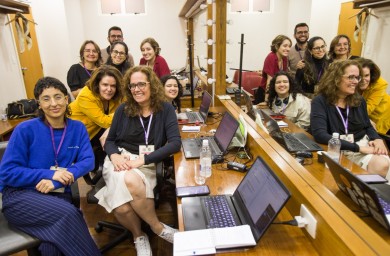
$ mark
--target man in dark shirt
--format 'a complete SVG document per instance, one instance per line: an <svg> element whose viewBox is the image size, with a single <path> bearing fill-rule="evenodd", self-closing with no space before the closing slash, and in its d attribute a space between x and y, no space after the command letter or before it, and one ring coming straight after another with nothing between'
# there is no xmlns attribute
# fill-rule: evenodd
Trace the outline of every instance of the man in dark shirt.
<svg viewBox="0 0 390 256"><path fill-rule="evenodd" d="M289 63L290 71L293 77L295 77L296 70L299 69L303 68L305 64L303 60L306 48L307 48L307 42L309 38L309 28L307 24L305 23L299 23L295 26L294 33L294 37L296 40L296 44L290 49L289 56Z"/></svg>
<svg viewBox="0 0 390 256"><path fill-rule="evenodd" d="M103 63L106 63L111 51L110 48L113 43L119 41L123 41L123 34L121 28L116 26L114 26L109 29L107 38L110 44L107 48L105 48L101 49L101 53L103 61ZM128 51L128 60L131 68L132 67L134 66L134 60L132 55Z"/></svg>

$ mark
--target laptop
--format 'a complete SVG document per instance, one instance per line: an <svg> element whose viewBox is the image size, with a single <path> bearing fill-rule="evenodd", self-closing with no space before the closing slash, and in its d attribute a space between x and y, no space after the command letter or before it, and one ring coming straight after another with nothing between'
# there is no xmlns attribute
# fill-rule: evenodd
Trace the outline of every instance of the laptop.
<svg viewBox="0 0 390 256"><path fill-rule="evenodd" d="M276 120L275 120L261 109L261 114L264 120L264 124L272 138L276 140L280 144L288 151L292 153L299 151L321 151L323 150L321 146L312 140L307 136L303 133L286 133L282 132Z"/></svg>
<svg viewBox="0 0 390 256"><path fill-rule="evenodd" d="M188 138L182 140L182 145L184 153L186 159L195 159L200 157L200 153L202 145L202 140L208 139L212 155L212 162L215 163L223 161L223 156L226 152L231 141L234 136L239 125L238 121L227 112L226 112L223 117L214 135L215 136L209 136L194 138Z"/></svg>
<svg viewBox="0 0 390 256"><path fill-rule="evenodd" d="M244 93L245 107L246 107L248 116L253 120L256 121L256 114L258 114L263 120L260 109L255 108L254 109L252 101L250 97L247 93ZM266 108L262 109L261 110L267 114L271 117L275 119L279 119L281 118L276 118L281 116L283 115L279 114L276 113L270 109Z"/></svg>
<svg viewBox="0 0 390 256"><path fill-rule="evenodd" d="M249 225L256 241L260 239L289 199L291 195L289 191L262 158L258 157L257 158L239 185L232 195L225 195L190 197L181 199L185 231L230 226ZM223 209L219 204L213 205L210 201L217 201L221 199L227 201L228 207L226 208L228 215L232 215L234 220L233 223L226 223L224 220L220 221L217 214L211 213L212 209Z"/></svg>
<svg viewBox="0 0 390 256"><path fill-rule="evenodd" d="M179 123L187 123L192 124L197 122L202 123L206 123L207 118L209 110L212 100L212 96L206 91L205 90L202 97L202 101L199 110L199 112L187 112L179 113L177 116Z"/></svg>
<svg viewBox="0 0 390 256"><path fill-rule="evenodd" d="M373 218L388 230L390 231L390 185L386 184L368 184L362 181L362 180L335 161L325 153L323 153L324 159L330 171L340 190L346 194L349 197L367 213L371 214Z"/></svg>
<svg viewBox="0 0 390 256"><path fill-rule="evenodd" d="M192 86L191 84L187 84L190 86L185 85L187 86L183 88L183 96L190 96L191 94L191 86L193 91L194 90L195 90L198 84L199 78L198 76L194 75L193 80Z"/></svg>

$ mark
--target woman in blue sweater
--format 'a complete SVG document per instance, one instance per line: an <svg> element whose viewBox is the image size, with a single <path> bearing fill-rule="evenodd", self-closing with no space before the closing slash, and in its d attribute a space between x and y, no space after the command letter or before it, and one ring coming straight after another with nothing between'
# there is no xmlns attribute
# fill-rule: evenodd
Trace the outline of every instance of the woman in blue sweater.
<svg viewBox="0 0 390 256"><path fill-rule="evenodd" d="M80 210L71 203L70 185L94 167L94 158L88 135L85 127L81 122L68 119L69 114L67 91L63 83L54 78L45 77L37 81L34 91L34 96L38 100L40 117L20 123L13 132L2 160L0 170L0 190L3 194L3 212L9 223L14 227L43 241L39 248L42 255L101 255L90 234Z"/></svg>
<svg viewBox="0 0 390 256"><path fill-rule="evenodd" d="M351 60L347 60L339 62L334 62L324 75L319 84L319 95L313 99L311 110L311 128L314 139L321 144L327 144L334 132L339 133L341 141L341 150L345 150L347 157L365 169L372 173L377 173L381 174L389 179L389 160L388 153L383 141L372 126L368 116L366 102L358 92L357 88L361 82L362 70L358 62Z"/></svg>

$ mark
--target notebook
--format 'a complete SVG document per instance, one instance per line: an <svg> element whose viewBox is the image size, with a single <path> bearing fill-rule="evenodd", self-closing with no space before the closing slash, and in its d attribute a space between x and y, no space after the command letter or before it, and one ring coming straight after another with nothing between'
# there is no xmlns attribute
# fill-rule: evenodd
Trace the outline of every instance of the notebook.
<svg viewBox="0 0 390 256"><path fill-rule="evenodd" d="M197 197L182 198L182 207L185 230L194 230L232 226L249 225L257 243L289 199L291 195L289 191L262 158L258 157L257 158L239 185L232 195L203 196ZM217 209L223 209L223 207L213 207L207 202L211 199L216 199L223 198L228 202L227 213L233 215L234 223L226 225L225 220L219 221L217 216L209 213L212 208Z"/></svg>
<svg viewBox="0 0 390 256"><path fill-rule="evenodd" d="M276 120L271 117L261 109L261 114L264 120L264 124L272 138L276 140L280 144L288 151L292 153L299 151L319 151L323 150L321 146L312 140L303 133L286 133L282 132Z"/></svg>
<svg viewBox="0 0 390 256"><path fill-rule="evenodd" d="M223 117L214 135L215 136L208 136L196 138L190 138L182 140L182 145L184 153L186 159L190 159L199 158L202 145L202 140L207 139L209 143L212 154L212 162L215 163L219 162L223 160L223 156L226 152L231 141L234 136L239 125L238 121L227 112L226 112Z"/></svg>
<svg viewBox="0 0 390 256"><path fill-rule="evenodd" d="M206 91L205 90L202 97L202 101L199 110L199 112L189 112L179 113L177 116L179 123L196 123L197 121L200 123L206 123L207 118L210 106L211 106L212 96Z"/></svg>
<svg viewBox="0 0 390 256"><path fill-rule="evenodd" d="M367 213L371 214L373 218L388 230L390 231L390 185L386 184L368 184L364 182L356 176L331 158L325 153L323 153L324 159L330 171L340 190L344 192L348 196Z"/></svg>

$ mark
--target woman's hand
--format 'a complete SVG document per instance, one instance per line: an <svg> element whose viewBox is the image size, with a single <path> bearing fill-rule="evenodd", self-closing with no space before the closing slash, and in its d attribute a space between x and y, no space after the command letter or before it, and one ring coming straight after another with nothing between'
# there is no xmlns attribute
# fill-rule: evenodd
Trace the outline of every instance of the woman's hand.
<svg viewBox="0 0 390 256"><path fill-rule="evenodd" d="M301 60L297 63L296 68L299 69L303 69L305 67L305 63L304 60Z"/></svg>
<svg viewBox="0 0 390 256"><path fill-rule="evenodd" d="M373 147L374 149L374 154L382 155L386 155L388 154L387 149L382 139L378 139L371 141L368 143L370 147Z"/></svg>
<svg viewBox="0 0 390 256"><path fill-rule="evenodd" d="M128 170L130 170L134 168L137 168L145 164L144 160L144 156L143 155L141 156L137 159L132 160L128 160L126 163L128 167Z"/></svg>
<svg viewBox="0 0 390 256"><path fill-rule="evenodd" d="M129 156L122 155L115 153L110 156L110 159L114 167L114 171L123 171L128 169L126 162L130 160L129 157Z"/></svg>
<svg viewBox="0 0 390 256"><path fill-rule="evenodd" d="M368 146L360 146L359 148L359 152L365 154L374 154L374 147Z"/></svg>
<svg viewBox="0 0 390 256"><path fill-rule="evenodd" d="M54 185L52 181L51 180L43 179L36 185L36 188L39 192L47 194L48 193L54 190Z"/></svg>
<svg viewBox="0 0 390 256"><path fill-rule="evenodd" d="M64 185L69 185L73 183L74 182L74 178L73 173L70 172L65 169L60 169L55 171L53 176L52 179L57 181Z"/></svg>

